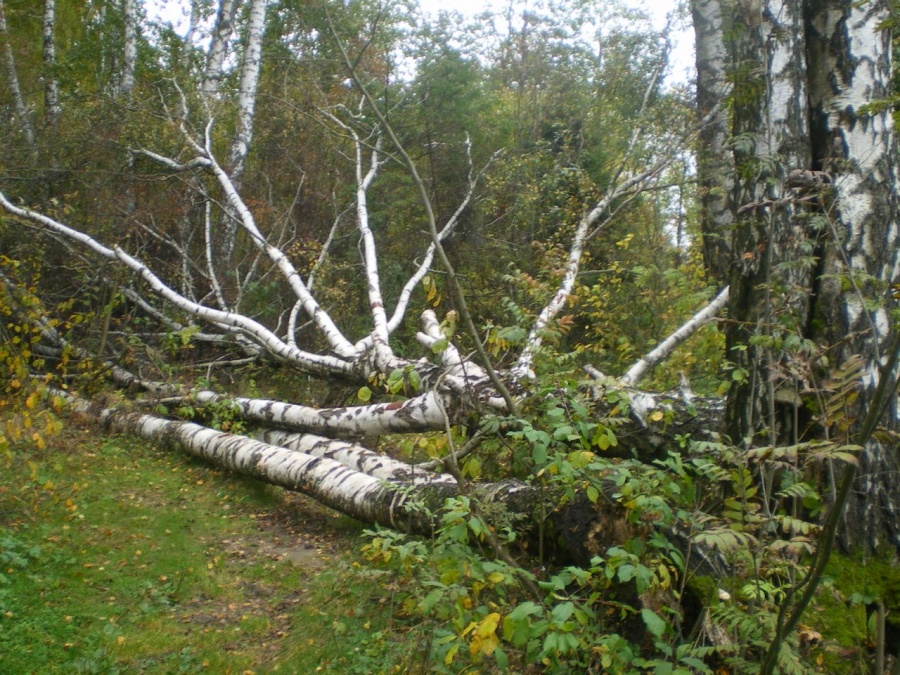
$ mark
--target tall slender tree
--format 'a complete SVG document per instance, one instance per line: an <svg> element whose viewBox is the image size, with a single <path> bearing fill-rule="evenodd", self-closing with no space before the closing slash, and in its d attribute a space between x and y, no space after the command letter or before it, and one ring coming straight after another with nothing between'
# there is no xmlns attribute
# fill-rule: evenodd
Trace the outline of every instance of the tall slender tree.
<svg viewBox="0 0 900 675"><path fill-rule="evenodd" d="M42 24L43 53L44 67L43 77L44 81L44 95L45 117L50 125L54 125L60 113L56 53L55 28L56 0L44 0Z"/></svg>

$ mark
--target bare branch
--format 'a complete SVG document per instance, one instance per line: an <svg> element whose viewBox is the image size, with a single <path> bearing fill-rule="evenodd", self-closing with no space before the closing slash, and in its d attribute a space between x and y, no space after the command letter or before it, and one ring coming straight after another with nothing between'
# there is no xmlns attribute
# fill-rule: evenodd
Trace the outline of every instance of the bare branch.
<svg viewBox="0 0 900 675"><path fill-rule="evenodd" d="M626 386L635 386L640 379L651 369L661 361L670 355L675 349L692 335L701 327L716 317L726 305L729 297L729 287L725 287L715 298L651 351L631 367L621 379Z"/></svg>
<svg viewBox="0 0 900 675"><path fill-rule="evenodd" d="M473 321L454 269L442 245L440 236L437 229L436 219L428 192L415 164L365 85L360 79L343 43L334 28L330 13L325 9L329 28L352 78L363 94L377 118L406 164L409 174L417 188L426 216L430 234L439 260L446 273L462 321L473 342L481 364L490 378L491 382L504 399L508 411L512 413L516 410L516 403L494 369L481 341L479 333Z"/></svg>
<svg viewBox="0 0 900 675"><path fill-rule="evenodd" d="M261 324L243 315L207 307L188 299L167 285L142 262L118 247L111 249L103 245L93 238L39 213L14 206L0 192L0 205L14 215L39 224L46 228L84 245L102 257L120 262L145 281L154 292L179 309L198 318L222 325L238 328L246 336L254 340L275 356L284 359L312 372L350 375L353 371L352 363L338 358L308 353L286 344Z"/></svg>

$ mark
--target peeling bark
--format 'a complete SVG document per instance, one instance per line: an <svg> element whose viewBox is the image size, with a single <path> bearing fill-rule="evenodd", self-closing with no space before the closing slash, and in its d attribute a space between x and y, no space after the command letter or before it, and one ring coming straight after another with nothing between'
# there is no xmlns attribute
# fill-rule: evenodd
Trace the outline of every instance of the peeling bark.
<svg viewBox="0 0 900 675"><path fill-rule="evenodd" d="M845 0L810 2L808 21L811 114L816 167L832 176L834 198L833 232L823 253L822 272L830 277L820 285L812 325L814 335L833 344L838 343L841 362L855 353L863 356L867 365L857 404L859 412L866 410L879 380L879 369L890 356L884 352L894 330L889 310L896 305L888 285L900 281L900 221L898 207L896 137L891 110L865 112L865 104L890 97L892 77L890 32L880 27L889 15L888 2L855 3ZM900 549L900 455L895 444L876 434L861 453L855 497L850 500L841 542L849 548L872 550L887 542ZM896 431L899 423L896 396L881 424L885 430ZM856 278L852 292L841 292L840 278Z"/></svg>

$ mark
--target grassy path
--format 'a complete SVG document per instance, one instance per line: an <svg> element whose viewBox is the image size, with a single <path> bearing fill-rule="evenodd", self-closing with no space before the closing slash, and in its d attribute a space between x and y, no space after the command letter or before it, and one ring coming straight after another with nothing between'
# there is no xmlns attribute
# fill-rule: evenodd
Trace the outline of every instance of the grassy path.
<svg viewBox="0 0 900 675"><path fill-rule="evenodd" d="M366 660L367 645L383 657L385 643L372 643L384 621L368 616L381 593L355 584L347 552L358 548L359 526L302 497L230 475L134 439L97 436L95 430L71 428L42 451L20 449L12 465L0 470L0 673L147 673L378 672L379 666Z"/></svg>

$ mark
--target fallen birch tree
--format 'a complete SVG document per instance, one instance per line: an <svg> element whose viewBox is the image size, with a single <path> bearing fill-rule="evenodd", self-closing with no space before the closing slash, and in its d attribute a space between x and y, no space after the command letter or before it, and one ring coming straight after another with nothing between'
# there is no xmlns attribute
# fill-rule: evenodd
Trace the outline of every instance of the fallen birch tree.
<svg viewBox="0 0 900 675"><path fill-rule="evenodd" d="M755 334L747 340L778 378L756 375L755 388L769 390L766 413L773 430L784 403L796 426L803 413L801 395L817 395L821 415L807 422L826 431L823 440L799 439L762 448L750 437L720 443L726 415L722 400L696 396L688 386L665 394L637 388L643 377L707 323L765 290L767 316L771 319L771 288L751 274L728 286L617 378L590 368L576 396L542 387L538 364L561 312L572 302L588 244L644 193L658 187L691 135L668 134L637 158L641 120L631 128L623 159L571 223L558 223L563 252L557 274L545 291L512 361L497 362L489 355L447 251L494 158L478 170L467 142L468 168L460 201L441 221L429 186L340 40L335 41L359 96L357 103L320 107L317 118L329 134L342 139L353 179L344 204L335 200L333 224L312 265L304 267L294 249L298 233L259 215L259 204L245 193L266 3L253 1L238 104L238 122L229 163L219 162L215 115L202 116L219 94L234 3L223 2L199 103L173 83L179 101L168 122L181 145L177 153L136 145L128 150L128 165L139 172L150 166L181 183L203 215L173 235L148 218L133 227L141 236L132 238L81 223L63 209L35 208L0 191L4 220L54 242L63 257L99 268L93 279L161 340L205 345L227 362L268 362L292 373L339 383L356 393L358 404L317 407L322 401L270 400L212 390L181 378L161 383L144 373L165 370L134 354L130 343L111 357L107 337L115 302L108 302L100 339L73 345L53 328L53 319L29 305L28 295L10 275L0 279L18 323L41 335L33 351L46 361L42 375L52 374L54 363L78 360L128 391L114 401L90 403L59 393L80 414L111 429L179 448L218 466L302 493L362 521L417 534L433 535L441 506L464 495L478 505L499 505L515 518L518 541L546 540L560 561L591 565L624 540L648 542L658 528L681 558L681 582L696 574L720 577L733 557L764 551L780 584L812 550L817 524L799 518L805 488L801 477L813 461L853 463L850 410L859 382L889 381L894 362L877 353L863 376L849 358L828 371L829 381L799 390L798 382L827 361L774 355L772 335ZM405 168L422 212L419 227L403 223L407 258L402 282L389 284L372 212L380 177L392 161ZM710 500L676 516L649 507L635 523L631 510L639 500L663 497L634 493L628 475L634 466L674 474L685 461L714 488ZM342 321L317 277L351 213L358 256L353 265L365 306L353 322ZM530 480L469 481L459 463L471 447L455 448L453 428L467 427L469 447L490 434L499 445L515 440L515 451L531 462ZM444 433L445 455L414 465L375 451L377 436ZM771 208L816 209L827 203L824 178L812 181L817 194L757 195L734 210L743 219ZM200 421L224 408L258 436L252 438L177 418L177 408L192 409ZM414 296L436 274L442 275L454 308L440 316ZM545 478L559 467L546 451L551 441L565 469L576 467L568 491L544 490ZM520 406L540 406L559 397L553 429L537 428ZM584 403L597 436L567 430L568 404ZM262 311L247 299L271 282L285 291L274 312ZM738 246L745 272L755 271L764 245L755 241ZM890 331L887 310L879 309L853 339L870 329L884 339ZM415 308L421 315L414 348L397 340ZM479 532L499 559L506 555L490 524ZM775 398L776 385L787 379L778 368L791 372L794 397ZM723 122L722 110L717 104L700 119L700 129ZM637 117L644 115L657 86L658 71L647 84ZM733 369L736 384L763 361ZM776 478L785 475L797 481L777 493ZM754 497L735 506L732 488ZM793 243L800 235L793 228L782 236ZM877 137L887 147L892 141L887 131ZM790 292L803 297L805 286L798 283ZM862 303L849 303L861 318ZM787 191L809 188L785 183ZM715 449L715 462L702 454Z"/></svg>

